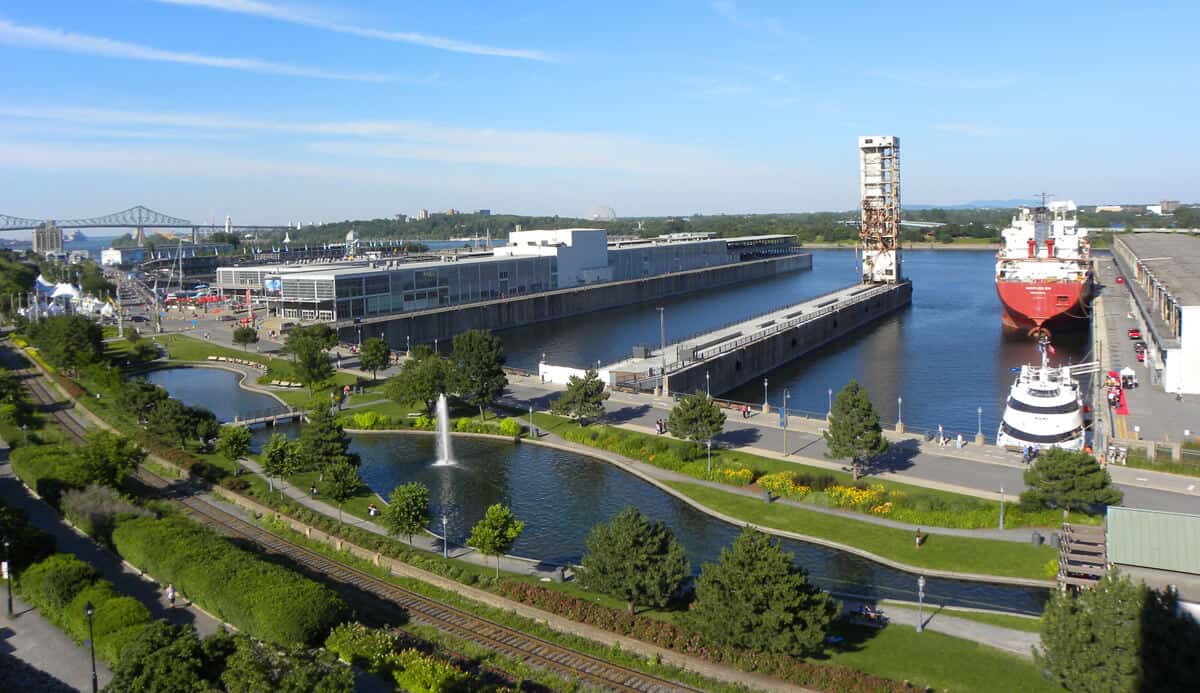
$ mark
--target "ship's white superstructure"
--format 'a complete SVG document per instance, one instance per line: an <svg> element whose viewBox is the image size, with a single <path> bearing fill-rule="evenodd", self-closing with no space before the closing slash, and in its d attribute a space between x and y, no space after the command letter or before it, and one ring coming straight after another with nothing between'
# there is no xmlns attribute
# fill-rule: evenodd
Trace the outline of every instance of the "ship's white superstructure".
<svg viewBox="0 0 1200 693"><path fill-rule="evenodd" d="M1083 404L1077 375L1095 370L1095 363L1053 367L1048 364L1049 344L1044 340L1039 346L1042 352L1042 364L1022 366L1011 388L997 436L997 446L1018 449L1032 448L1039 449L1059 448L1082 451L1086 443L1086 432Z"/></svg>
<svg viewBox="0 0 1200 693"><path fill-rule="evenodd" d="M1077 205L1072 201L1051 201L1045 206L1033 208L1021 207L1009 226L1002 231L1003 246L997 254L997 279L1004 281L1079 281L1088 270L1087 264L1090 252L1087 230L1077 227Z"/></svg>

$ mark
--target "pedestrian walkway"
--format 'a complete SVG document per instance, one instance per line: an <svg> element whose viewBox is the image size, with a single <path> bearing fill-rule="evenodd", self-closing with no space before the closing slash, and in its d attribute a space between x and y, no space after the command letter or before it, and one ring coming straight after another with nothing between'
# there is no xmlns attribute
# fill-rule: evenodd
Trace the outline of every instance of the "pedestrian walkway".
<svg viewBox="0 0 1200 693"><path fill-rule="evenodd" d="M969 640L1013 653L1027 659L1032 659L1032 648L1040 645L1040 637L1038 633L997 626L954 616L955 611L927 604L920 615L923 622L923 629L941 633L962 639ZM906 604L902 605L888 602L878 608L890 623L915 627L918 621L918 611L915 605ZM862 604L850 600L843 603L843 612L852 612Z"/></svg>
<svg viewBox="0 0 1200 693"><path fill-rule="evenodd" d="M56 511L43 501L33 496L13 474L8 459L9 448L0 439L0 497L5 504L26 511L31 524L54 537L57 551L72 554L95 567L103 578L109 580L120 594L134 597L147 606L153 618L164 618L173 623L193 626L201 637L216 632L219 622L186 602L186 594L181 594L176 607L170 608L162 591L165 587L129 567L115 554L78 533L59 516Z"/></svg>
<svg viewBox="0 0 1200 693"><path fill-rule="evenodd" d="M8 616L6 608L0 608L0 690L13 691L51 691L66 690L91 691L91 660L89 648L75 642L63 631L49 622L37 611L18 597L13 597L14 616ZM102 661L96 660L97 681L100 687L106 686L112 679L112 673Z"/></svg>
<svg viewBox="0 0 1200 693"><path fill-rule="evenodd" d="M512 573L530 575L550 579L559 578L559 566L531 559L514 556L502 556L500 562L500 570ZM339 508L322 500L320 496L314 497L304 490L291 485L275 483L275 488L292 500L312 510L333 518L339 517ZM445 547L448 557L489 568L496 567L495 557L484 555L472 548L451 543ZM411 544L415 548L435 553L443 552L443 538L429 531L422 535L415 535ZM344 524L384 536L392 536L378 523L341 512ZM262 475L262 469L256 461L243 458L239 463L256 474ZM387 501L380 496L379 507L385 506Z"/></svg>

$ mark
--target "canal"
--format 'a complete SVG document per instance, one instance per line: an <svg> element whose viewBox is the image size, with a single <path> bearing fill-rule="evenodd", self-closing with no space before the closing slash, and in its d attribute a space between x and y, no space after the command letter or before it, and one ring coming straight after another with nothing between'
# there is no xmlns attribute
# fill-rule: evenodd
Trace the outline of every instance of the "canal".
<svg viewBox="0 0 1200 693"><path fill-rule="evenodd" d="M362 457L361 475L370 488L386 497L399 484L416 481L429 487L438 532L442 513L447 514L450 540L461 544L491 503L508 504L527 527L511 553L558 564L579 562L589 530L631 504L652 519L665 521L684 545L694 571L719 557L720 549L732 542L739 530L701 512L652 485L596 458L534 445L473 438L455 438L455 465L435 466L434 436L414 434L376 434L353 436L352 449ZM853 554L814 544L786 539L781 542L821 587L836 592L874 598L916 599L916 575L884 566ZM267 408L275 402L271 397L239 389L232 374L212 368L157 370L147 376L185 403L201 405L208 402L223 421ZM932 578L927 583L927 600L932 603L1039 614L1048 592L1044 589ZM270 435L270 428L255 431L256 447ZM280 426L287 435L297 435L298 427Z"/></svg>
<svg viewBox="0 0 1200 693"><path fill-rule="evenodd" d="M994 252L962 250L920 250L904 252L904 274L913 281L913 305L854 334L818 349L799 360L766 374L768 399L778 407L787 389L790 408L824 416L831 397L853 377L864 385L884 422L895 423L899 414L910 429L935 429L940 423L949 432L971 437L980 427L990 440L994 437L1013 376L1009 369L1038 359L1035 342L1025 336L1006 334L1000 323L1000 305L994 286ZM813 250L813 269L754 283L663 300L667 343L843 287L858 280L854 250ZM641 304L501 332L510 365L535 371L543 353L550 364L584 367L627 357L634 345L659 343L659 316L656 304ZM1056 358L1075 362L1089 360L1087 330L1055 336ZM763 378L721 395L735 400L761 404L764 397Z"/></svg>

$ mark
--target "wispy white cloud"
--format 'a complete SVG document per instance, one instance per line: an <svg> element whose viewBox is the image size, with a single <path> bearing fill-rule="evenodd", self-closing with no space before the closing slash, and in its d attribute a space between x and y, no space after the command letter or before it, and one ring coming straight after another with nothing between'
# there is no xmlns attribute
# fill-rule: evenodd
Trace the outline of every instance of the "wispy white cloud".
<svg viewBox="0 0 1200 693"><path fill-rule="evenodd" d="M331 20L313 13L287 6L249 0L154 0L165 4L200 7L233 13L261 17L359 37L418 45L447 51L479 55L546 61L553 59L548 53L539 50L503 48L415 32L403 31L392 31L352 25Z"/></svg>
<svg viewBox="0 0 1200 693"><path fill-rule="evenodd" d="M734 0L711 0L710 5L714 12L735 26L741 28L769 34L779 37L783 37L795 39L799 37L787 29L782 21L774 17L759 18L750 16L742 12Z"/></svg>
<svg viewBox="0 0 1200 693"><path fill-rule="evenodd" d="M993 72L962 71L958 70L915 68L901 68L888 70L876 70L869 73L875 76L923 88L938 89L1000 89L1010 87L1024 81L1025 76L1019 73L1007 71Z"/></svg>
<svg viewBox="0 0 1200 693"><path fill-rule="evenodd" d="M364 121L302 121L241 118L223 114L202 114L78 108L29 108L0 106L0 117L82 125L201 131L205 133L273 133L287 136L302 135L318 137L321 141L296 143L310 153L364 159L430 161L576 170L653 171L707 170L719 166L719 158L701 148L611 133L465 128L418 121L388 120Z"/></svg>
<svg viewBox="0 0 1200 693"><path fill-rule="evenodd" d="M65 31L60 29L16 24L0 18L0 43L11 45L60 51L72 53L157 62L176 63L269 74L344 81L379 82L393 81L391 76L372 73L344 73L303 66L245 58L224 57L166 50L103 37Z"/></svg>

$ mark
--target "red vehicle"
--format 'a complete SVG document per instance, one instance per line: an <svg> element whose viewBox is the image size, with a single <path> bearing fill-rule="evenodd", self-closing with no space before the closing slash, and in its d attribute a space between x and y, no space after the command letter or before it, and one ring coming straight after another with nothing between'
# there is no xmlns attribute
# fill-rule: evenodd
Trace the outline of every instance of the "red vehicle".
<svg viewBox="0 0 1200 693"><path fill-rule="evenodd" d="M1140 364L1145 362L1145 350L1137 350L1136 355L1137 360Z"/></svg>
<svg viewBox="0 0 1200 693"><path fill-rule="evenodd" d="M1125 282L1124 277L1120 276L1116 276L1116 283L1119 284L1124 284Z"/></svg>
<svg viewBox="0 0 1200 693"><path fill-rule="evenodd" d="M1141 339L1141 334L1140 329L1136 328L1130 328L1127 333L1128 337L1133 340Z"/></svg>

